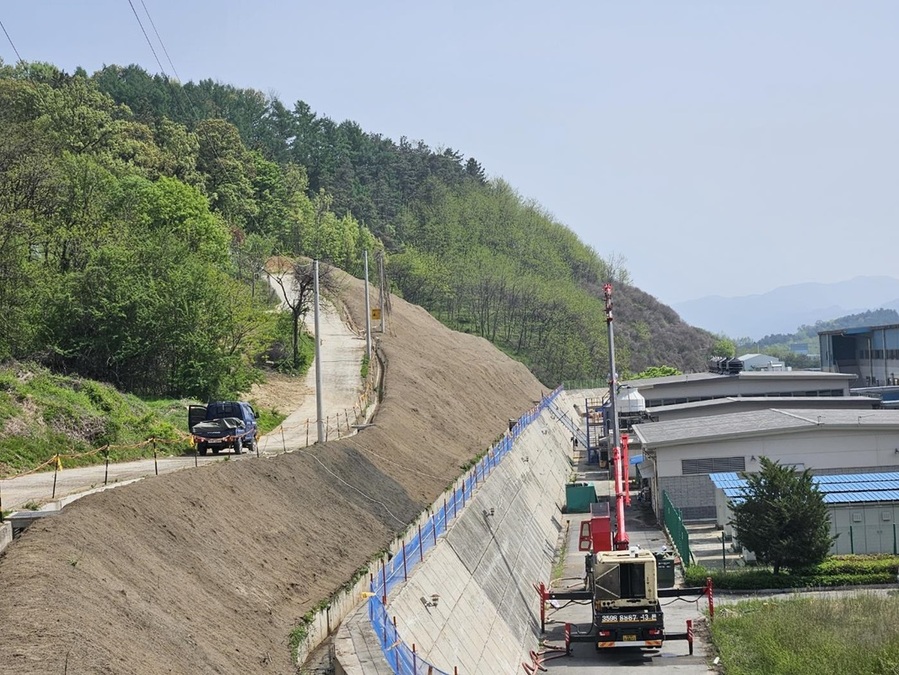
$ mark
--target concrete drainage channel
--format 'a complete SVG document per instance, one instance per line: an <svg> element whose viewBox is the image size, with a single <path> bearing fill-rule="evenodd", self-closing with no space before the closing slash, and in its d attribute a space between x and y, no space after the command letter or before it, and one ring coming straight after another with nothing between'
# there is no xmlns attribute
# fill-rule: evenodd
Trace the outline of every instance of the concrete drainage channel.
<svg viewBox="0 0 899 675"><path fill-rule="evenodd" d="M388 584L385 604L382 585L376 581L373 596L340 626L334 644L337 674L352 675L411 672L486 674L518 672L539 640L539 602L532 585L550 576L561 525L560 509L571 468L569 456L570 432L560 424L548 406L553 397L544 400L541 410L519 431L507 454L472 491L463 509L441 530L440 511L446 508L442 499L433 505L437 530L424 526L424 539L440 536L421 561L393 588ZM411 552L417 564L419 553Z"/></svg>

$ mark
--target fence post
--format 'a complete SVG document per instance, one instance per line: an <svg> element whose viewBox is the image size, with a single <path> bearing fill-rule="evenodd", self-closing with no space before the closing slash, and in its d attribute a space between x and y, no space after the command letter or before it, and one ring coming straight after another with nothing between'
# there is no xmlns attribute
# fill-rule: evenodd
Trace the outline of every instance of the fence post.
<svg viewBox="0 0 899 675"><path fill-rule="evenodd" d="M714 618L714 611L713 588L712 577L707 577L706 583L708 596L708 600L710 621Z"/></svg>
<svg viewBox="0 0 899 675"><path fill-rule="evenodd" d="M432 514L430 520L431 520L433 535L434 543L435 547L437 543L437 523L438 521L436 516Z"/></svg>
<svg viewBox="0 0 899 675"><path fill-rule="evenodd" d="M419 521L418 528L418 538L420 554L420 562L423 561L423 545L422 538L421 525Z"/></svg>
<svg viewBox="0 0 899 675"><path fill-rule="evenodd" d="M307 418L306 423L306 442L305 444L307 448L309 445L309 431L310 427L309 422L309 418ZM283 438L283 426L282 428L282 440Z"/></svg>
<svg viewBox="0 0 899 675"><path fill-rule="evenodd" d="M104 486L108 484L108 478L109 456L109 448L108 444L104 450L105 463Z"/></svg>
<svg viewBox="0 0 899 675"><path fill-rule="evenodd" d="M56 459L54 473L53 485L52 490L51 499L55 499L55 495L57 483L57 477L59 469L61 464L60 456L58 452L56 455Z"/></svg>
<svg viewBox="0 0 899 675"><path fill-rule="evenodd" d="M403 541L402 546L402 559L403 567L404 581L408 581L407 568L407 560L406 549L406 545Z"/></svg>
<svg viewBox="0 0 899 675"><path fill-rule="evenodd" d="M381 561L382 569L382 587L383 589L382 602L385 609L385 614L386 616L387 596L387 590L386 567L385 563L382 557Z"/></svg>
<svg viewBox="0 0 899 675"><path fill-rule="evenodd" d="M326 416L325 425L325 442L328 442L329 432L329 416Z"/></svg>
<svg viewBox="0 0 899 675"><path fill-rule="evenodd" d="M454 487L453 499L454 513L454 518L456 517L457 513L457 488Z"/></svg>
<svg viewBox="0 0 899 675"><path fill-rule="evenodd" d="M158 475L158 467L157 452L157 448L156 439L152 437L151 442L153 450L154 460L154 465L155 475L159 476Z"/></svg>
<svg viewBox="0 0 899 675"><path fill-rule="evenodd" d="M687 619L686 623L687 625L687 636L689 651L689 655L693 656L693 623L692 619Z"/></svg>

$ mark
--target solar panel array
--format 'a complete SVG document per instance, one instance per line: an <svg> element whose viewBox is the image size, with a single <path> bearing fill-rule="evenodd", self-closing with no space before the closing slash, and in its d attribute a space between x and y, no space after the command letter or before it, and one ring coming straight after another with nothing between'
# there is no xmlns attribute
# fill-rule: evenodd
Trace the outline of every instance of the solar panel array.
<svg viewBox="0 0 899 675"><path fill-rule="evenodd" d="M835 504L840 503L861 503L899 501L899 472L880 473L817 475L811 478L823 495L825 503ZM746 480L734 472L708 474L716 487L722 490L728 499L738 501L742 498Z"/></svg>

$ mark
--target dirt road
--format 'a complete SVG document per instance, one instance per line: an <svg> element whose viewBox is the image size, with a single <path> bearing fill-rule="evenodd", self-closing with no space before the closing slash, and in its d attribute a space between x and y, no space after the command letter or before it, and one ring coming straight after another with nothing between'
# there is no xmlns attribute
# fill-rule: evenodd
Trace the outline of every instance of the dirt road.
<svg viewBox="0 0 899 675"><path fill-rule="evenodd" d="M233 456L227 454L220 456L161 456L156 460L150 459L77 468L65 468L54 476L54 472L42 472L0 481L0 506L5 510L16 510L26 504L44 504L58 499L67 504L75 496L107 485L113 487L142 477L156 475L230 459L250 459L253 455ZM323 406L322 410L325 440L340 438L354 433L353 425L361 411L360 399L363 393L361 366L366 342L341 315L332 302L322 302L320 315ZM260 454L269 455L304 447L317 441L317 410L315 392L315 367L313 363L304 379L274 376L269 384L255 386L249 396L258 405L282 410L288 406L294 409L279 427L259 439ZM307 321L309 332L313 330L313 317L310 311Z"/></svg>

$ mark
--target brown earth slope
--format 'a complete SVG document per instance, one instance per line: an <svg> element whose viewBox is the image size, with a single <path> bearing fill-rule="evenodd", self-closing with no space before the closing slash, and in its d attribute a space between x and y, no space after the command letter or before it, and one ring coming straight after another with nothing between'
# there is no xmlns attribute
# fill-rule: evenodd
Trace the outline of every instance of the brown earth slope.
<svg viewBox="0 0 899 675"><path fill-rule="evenodd" d="M55 517L33 525L0 560L0 674L113 673L152 675L158 673L293 673L288 644L290 632L308 610L331 595L462 472L459 467L487 448L505 430L508 418L518 417L540 397L543 388L524 366L510 359L482 339L450 331L420 308L394 298L388 333L380 338L380 351L387 363L385 396L374 419L375 425L352 437L269 459L221 463L149 479L79 500ZM361 282L349 278L342 297L357 325L365 317Z"/></svg>

